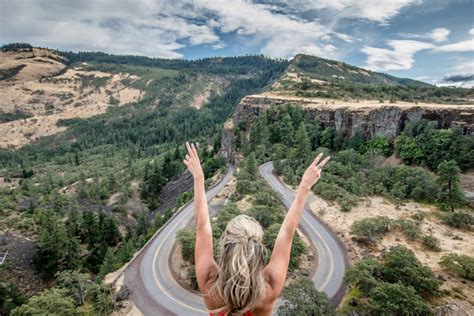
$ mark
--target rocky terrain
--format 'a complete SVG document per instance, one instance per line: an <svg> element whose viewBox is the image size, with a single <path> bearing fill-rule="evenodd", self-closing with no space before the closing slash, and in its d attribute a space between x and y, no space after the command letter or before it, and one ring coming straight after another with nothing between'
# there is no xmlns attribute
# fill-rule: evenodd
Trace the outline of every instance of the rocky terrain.
<svg viewBox="0 0 474 316"><path fill-rule="evenodd" d="M250 95L241 100L231 119L226 122L222 139L224 151L228 153L232 152L231 144L233 136L233 128L241 122L250 122L271 106L284 106L288 104L295 105L303 108L310 113L310 116L322 123L326 127L332 127L350 137L356 132L360 132L362 137L370 138L376 136L383 136L392 141L399 134L407 122L422 119L426 119L438 122L439 127L446 128L456 125L462 127L465 133L474 135L474 105L464 105L425 103L396 102L387 104L372 100L355 100L349 101L318 98L308 98L268 93L264 93L256 95Z"/></svg>

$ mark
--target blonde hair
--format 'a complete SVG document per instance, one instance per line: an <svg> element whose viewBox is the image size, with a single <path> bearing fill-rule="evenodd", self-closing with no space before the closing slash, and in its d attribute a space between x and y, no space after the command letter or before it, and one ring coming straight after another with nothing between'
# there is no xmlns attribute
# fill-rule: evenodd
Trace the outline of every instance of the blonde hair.
<svg viewBox="0 0 474 316"><path fill-rule="evenodd" d="M216 290L224 300L227 307L228 313L232 313L241 314L253 309L265 297L265 284L262 271L265 265L266 249L262 242L263 230L260 224L252 217L245 215L239 215L229 221L224 232L221 236L219 243L220 250L219 269L210 292L214 294Z"/></svg>

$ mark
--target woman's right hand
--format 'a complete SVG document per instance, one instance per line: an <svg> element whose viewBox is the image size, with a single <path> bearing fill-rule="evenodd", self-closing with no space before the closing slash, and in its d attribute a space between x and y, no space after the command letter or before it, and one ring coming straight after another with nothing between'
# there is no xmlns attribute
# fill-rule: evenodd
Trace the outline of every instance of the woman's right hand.
<svg viewBox="0 0 474 316"><path fill-rule="evenodd" d="M192 142L191 146L188 142L186 142L186 146L188 153L185 158L183 162L187 167L190 172L193 176L195 180L203 180L204 176L201 164L196 147Z"/></svg>
<svg viewBox="0 0 474 316"><path fill-rule="evenodd" d="M322 166L323 167L325 165L330 158L330 156L326 157L325 159L320 162L319 162L323 155L321 152L314 160L304 173L300 183L300 189L303 189L309 191L314 184L320 179Z"/></svg>

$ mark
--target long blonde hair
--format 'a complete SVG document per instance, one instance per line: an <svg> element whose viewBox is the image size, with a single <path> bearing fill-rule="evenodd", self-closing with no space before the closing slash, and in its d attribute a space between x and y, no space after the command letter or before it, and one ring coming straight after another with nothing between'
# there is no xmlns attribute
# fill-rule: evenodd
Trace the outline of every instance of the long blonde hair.
<svg viewBox="0 0 474 316"><path fill-rule="evenodd" d="M228 313L232 313L241 314L253 309L265 296L265 284L262 271L265 265L266 249L262 242L263 230L260 224L252 217L245 215L238 215L227 224L226 228L219 241L220 255L216 279L210 292L214 294L216 290L226 303Z"/></svg>

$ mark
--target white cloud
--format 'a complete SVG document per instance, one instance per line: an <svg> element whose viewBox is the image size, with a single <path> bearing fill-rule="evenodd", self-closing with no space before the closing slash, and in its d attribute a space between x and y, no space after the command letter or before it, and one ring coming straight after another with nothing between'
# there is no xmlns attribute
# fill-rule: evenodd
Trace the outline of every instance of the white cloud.
<svg viewBox="0 0 474 316"><path fill-rule="evenodd" d="M434 51L443 52L463 52L474 51L474 38L472 38L467 40L437 47Z"/></svg>
<svg viewBox="0 0 474 316"><path fill-rule="evenodd" d="M288 5L300 10L304 9L309 10L326 10L331 11L332 14L339 18L351 18L364 19L381 23L387 23L390 19L396 15L405 7L421 4L423 0L397 0L383 1L383 3L378 0L324 0L316 1L308 0L304 1L284 2Z"/></svg>
<svg viewBox="0 0 474 316"><path fill-rule="evenodd" d="M468 34L474 36L474 28L471 28L468 32Z"/></svg>
<svg viewBox="0 0 474 316"><path fill-rule="evenodd" d="M413 65L414 61L414 55L418 52L422 50L433 48L435 46L430 43L420 41L408 40L391 40L386 43L393 48L389 49L367 46L365 46L361 51L368 55L366 62L366 67L372 70L379 71L402 70L410 69Z"/></svg>
<svg viewBox="0 0 474 316"><path fill-rule="evenodd" d="M422 0L391 0L381 6L377 0L359 1L353 0L289 1L269 1L265 3L256 3L249 0L220 1L204 0L186 0L180 1L160 0L124 1L104 0L83 0L79 1L67 0L1 0L2 4L2 25L1 36L3 42L25 41L33 44L63 49L82 50L100 50L111 53L130 54L143 54L151 56L171 58L183 57L179 50L187 46L208 45L214 49L224 48L227 44L221 37L222 33L236 33L243 42L252 43L259 52L272 56L288 58L299 52L311 53L333 58L338 58L340 54L330 42L335 38L350 43L360 39L335 31L336 20L343 18L353 18L385 23L407 6L419 4ZM322 23L317 18L320 13L333 19L333 23ZM306 14L309 10L313 13L319 10L317 14Z"/></svg>
<svg viewBox="0 0 474 316"><path fill-rule="evenodd" d="M447 40L450 33L450 30L449 30L445 28L435 28L430 34L429 32L429 36L433 41L438 42L442 42Z"/></svg>
<svg viewBox="0 0 474 316"><path fill-rule="evenodd" d="M398 33L398 35L403 37L406 38L426 39L430 39L436 42L442 42L447 40L450 33L450 30L449 30L445 28L435 28L430 32L422 34L414 33Z"/></svg>

